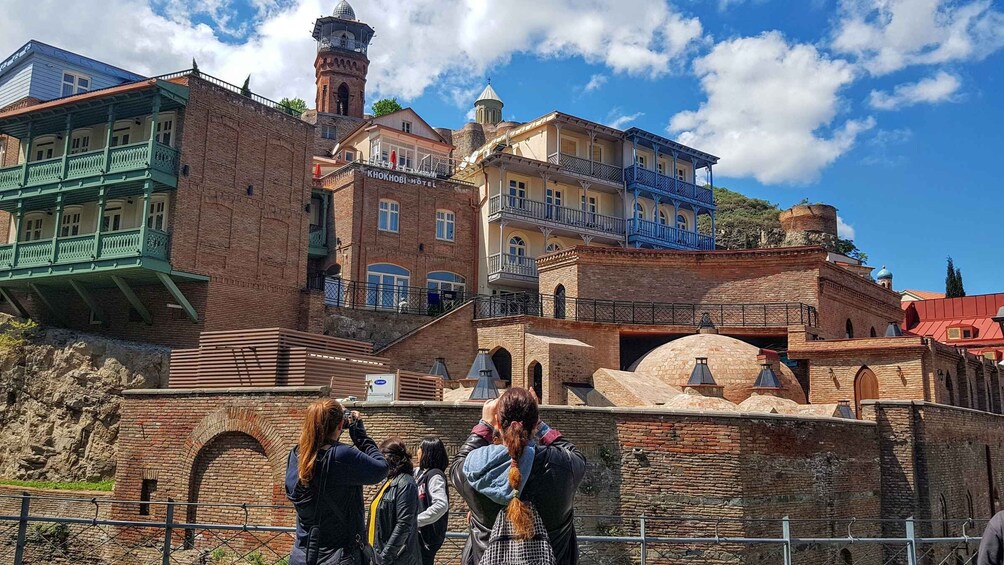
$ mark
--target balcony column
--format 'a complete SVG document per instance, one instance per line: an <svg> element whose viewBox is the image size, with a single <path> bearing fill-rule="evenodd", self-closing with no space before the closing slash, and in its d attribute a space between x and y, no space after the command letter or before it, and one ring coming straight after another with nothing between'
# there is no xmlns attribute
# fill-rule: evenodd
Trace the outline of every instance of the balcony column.
<svg viewBox="0 0 1004 565"><path fill-rule="evenodd" d="M656 174L655 181L656 188L660 187L659 186L658 176L659 158L660 155L658 149L658 145L653 144L654 158L654 170Z"/></svg>
<svg viewBox="0 0 1004 565"><path fill-rule="evenodd" d="M632 142L632 152L633 174L633 179L637 182L637 171L638 167L637 150L637 139L633 137Z"/></svg>
<svg viewBox="0 0 1004 565"><path fill-rule="evenodd" d="M12 245L11 268L17 263L19 248L19 240L21 233L23 218L23 201L18 199L14 219L14 236Z"/></svg>
<svg viewBox="0 0 1004 565"><path fill-rule="evenodd" d="M114 104L110 104L108 110L108 115L107 119L105 141L103 153L103 166L102 173L107 173L110 169L110 158L111 140L113 135L114 121Z"/></svg>
<svg viewBox="0 0 1004 565"><path fill-rule="evenodd" d="M505 243L504 238L504 228L506 224L504 220L499 222L499 248L500 260L504 253L504 247Z"/></svg>
<svg viewBox="0 0 1004 565"><path fill-rule="evenodd" d="M501 199L504 196L505 192L505 177L506 169L505 165L499 165L499 172L500 176L499 181L499 195Z"/></svg>
<svg viewBox="0 0 1004 565"><path fill-rule="evenodd" d="M673 158L673 168L671 176L673 180L673 192L679 195L678 178L677 172L678 168L677 159L678 153L675 151L672 152ZM674 215L674 225L675 227L676 218Z"/></svg>
<svg viewBox="0 0 1004 565"><path fill-rule="evenodd" d="M159 91L153 99L151 119L151 132L149 142L148 155L148 159L153 160L153 150L155 146L159 112L161 104L161 97Z"/></svg>
<svg viewBox="0 0 1004 565"><path fill-rule="evenodd" d="M139 248L137 251L141 254L146 245L146 239L148 226L147 225L151 207L151 199L153 191L152 181L146 180L144 184L143 197L143 205L142 214L140 220L140 229Z"/></svg>
<svg viewBox="0 0 1004 565"><path fill-rule="evenodd" d="M596 168L593 160L595 139L596 135L594 130L589 132L590 139L589 146L589 152L588 159L590 163L590 172L592 175L596 175Z"/></svg>
<svg viewBox="0 0 1004 565"><path fill-rule="evenodd" d="M653 194L654 205L653 216L652 220L657 226L656 230L661 231L659 219L660 205L660 196Z"/></svg>
<svg viewBox="0 0 1004 565"><path fill-rule="evenodd" d="M697 159L691 156L692 174L691 184L693 188L692 192L689 196L696 200L697 198L696 172L697 168ZM696 222L696 215L695 217L695 224Z"/></svg>
<svg viewBox="0 0 1004 565"><path fill-rule="evenodd" d="M636 187L633 192L633 201L632 212L633 224L636 231L638 230L640 225L638 221L638 204L639 192Z"/></svg>
<svg viewBox="0 0 1004 565"><path fill-rule="evenodd" d="M56 200L54 232L52 238L50 262L54 264L58 261L57 248L57 240L60 234L63 214L63 195L58 193ZM65 157L64 159L64 172L65 170Z"/></svg>
<svg viewBox="0 0 1004 565"><path fill-rule="evenodd" d="M714 249L714 243L716 235L715 210L711 209L709 213L711 220L711 227L712 249ZM713 187L714 189L713 176L713 172L711 163L709 161L707 168L708 170L710 190L712 190L712 203L714 202Z"/></svg>
<svg viewBox="0 0 1004 565"><path fill-rule="evenodd" d="M61 161L60 181L67 177L67 162L71 148L72 124L71 114L68 113L65 120L64 139L64 149Z"/></svg>
<svg viewBox="0 0 1004 565"><path fill-rule="evenodd" d="M27 133L27 141L25 145L24 161L23 161L22 166L20 186L23 187L27 184L27 169L30 158L31 151L33 147L33 122L29 122Z"/></svg>
<svg viewBox="0 0 1004 565"><path fill-rule="evenodd" d="M557 157L555 163L560 165L561 161L561 126L559 123L555 123L556 135L556 149L555 153Z"/></svg>
<svg viewBox="0 0 1004 565"><path fill-rule="evenodd" d="M100 252L100 240L101 242L104 215L106 204L106 188L102 185L99 189L97 215L96 219L95 242L93 257L96 260Z"/></svg>
<svg viewBox="0 0 1004 565"><path fill-rule="evenodd" d="M679 202L674 200L673 202L674 210L673 216L671 221L671 225L674 231L674 234L680 231L678 226L679 208ZM678 235L676 239L679 239Z"/></svg>

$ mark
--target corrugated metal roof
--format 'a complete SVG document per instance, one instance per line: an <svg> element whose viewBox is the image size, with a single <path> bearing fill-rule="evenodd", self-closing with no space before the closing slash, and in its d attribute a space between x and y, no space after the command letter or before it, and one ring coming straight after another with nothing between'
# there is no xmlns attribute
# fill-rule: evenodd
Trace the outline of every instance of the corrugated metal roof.
<svg viewBox="0 0 1004 565"><path fill-rule="evenodd" d="M984 345L992 343L1004 343L1004 335L999 324L992 319L1004 304L1004 293L990 294L947 299L946 298L909 302L907 307L915 309L919 322L912 327L907 328L912 335L931 336L941 342L959 345ZM948 328L967 325L976 328L972 339L948 340L947 332Z"/></svg>

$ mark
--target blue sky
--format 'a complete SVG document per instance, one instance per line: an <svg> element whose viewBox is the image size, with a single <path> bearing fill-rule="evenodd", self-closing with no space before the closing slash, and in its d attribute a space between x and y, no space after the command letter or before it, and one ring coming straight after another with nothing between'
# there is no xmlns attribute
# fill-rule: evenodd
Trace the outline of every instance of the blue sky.
<svg viewBox="0 0 1004 565"><path fill-rule="evenodd" d="M1004 291L1004 199L993 167L1004 146L999 124L1004 123L1004 15L1000 3L989 0L675 0L551 0L544 2L529 0L353 0L356 15L378 31L370 52L369 102L388 95L416 108L433 126L459 127L466 120L472 102L488 76L505 102L504 117L522 122L556 109L604 123L639 127L674 138L721 157L715 184L787 206L804 198L833 204L874 266L888 265L895 274L895 287L944 290L945 258L950 254L961 268L969 294ZM188 67L193 56L204 71L238 84L251 72L253 89L268 97L300 96L312 103L314 46L309 34L314 18L333 9L335 0L37 0L32 11L16 10L0 22L0 52L9 53L32 37L139 72L155 74Z"/></svg>

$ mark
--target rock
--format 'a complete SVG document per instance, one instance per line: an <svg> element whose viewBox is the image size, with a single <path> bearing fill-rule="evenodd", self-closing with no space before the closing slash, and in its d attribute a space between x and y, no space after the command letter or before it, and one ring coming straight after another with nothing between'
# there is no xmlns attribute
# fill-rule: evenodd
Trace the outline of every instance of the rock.
<svg viewBox="0 0 1004 565"><path fill-rule="evenodd" d="M61 481L104 480L114 478L120 404L122 390L137 388L156 388L166 383L170 350L165 347L121 341L67 330L50 328L39 331L26 347L0 351L0 477L9 479Z"/></svg>

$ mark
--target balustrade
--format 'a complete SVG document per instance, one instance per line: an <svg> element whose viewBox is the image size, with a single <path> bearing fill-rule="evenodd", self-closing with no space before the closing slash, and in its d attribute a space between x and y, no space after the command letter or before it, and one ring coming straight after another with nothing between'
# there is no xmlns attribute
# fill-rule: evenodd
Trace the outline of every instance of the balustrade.
<svg viewBox="0 0 1004 565"><path fill-rule="evenodd" d="M571 172L596 178L606 181L621 184L623 181L623 173L621 168L616 166L594 161L563 153L555 153L548 156L548 161L553 164L557 164Z"/></svg>
<svg viewBox="0 0 1004 565"><path fill-rule="evenodd" d="M629 185L634 184L642 185L655 192L671 197L681 197L704 204L714 205L713 193L710 188L699 186L670 176L664 175L637 165L633 165L623 170Z"/></svg>
<svg viewBox="0 0 1004 565"><path fill-rule="evenodd" d="M504 195L496 195L490 198L489 207L489 215L503 214L513 217L519 217L559 224L583 230L592 230L620 236L624 233L625 224L623 219L547 203L520 197Z"/></svg>
<svg viewBox="0 0 1004 565"><path fill-rule="evenodd" d="M525 278L538 278L536 260L534 257L504 253L499 254L494 254L489 257L489 273L492 275L500 275L505 274Z"/></svg>
<svg viewBox="0 0 1004 565"><path fill-rule="evenodd" d="M13 244L0 246L0 268L9 269L17 269L41 266L60 265L137 256L142 255L167 261L170 238L169 233L149 228L145 230L145 242L141 239L142 229L136 229L102 233L99 248L94 233L70 237L56 238L55 243L55 254L53 254L53 240L49 239L18 243L16 263L13 256Z"/></svg>
<svg viewBox="0 0 1004 565"><path fill-rule="evenodd" d="M714 241L711 236L697 233L672 226L635 218L631 223L630 236L638 236L664 243L683 247L689 249L714 250Z"/></svg>

